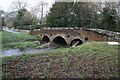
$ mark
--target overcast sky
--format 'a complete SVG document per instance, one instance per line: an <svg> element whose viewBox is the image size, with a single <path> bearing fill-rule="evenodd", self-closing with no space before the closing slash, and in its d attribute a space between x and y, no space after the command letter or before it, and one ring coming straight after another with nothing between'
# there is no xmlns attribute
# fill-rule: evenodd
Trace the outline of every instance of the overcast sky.
<svg viewBox="0 0 120 80"><path fill-rule="evenodd" d="M11 7L13 1L15 1L15 0L2 0L0 1L0 9L4 10L6 12L6 11L10 11ZM38 1L41 1L41 0L26 0L29 5L27 8L30 9L31 6L34 6L35 4L37 4ZM115 2L119 0L80 0L80 1L93 1L94 2L94 1L110 1L110 2ZM49 7L55 0L42 0L46 2L49 3ZM61 1L68 1L68 0L61 0ZM73 0L69 0L69 1L73 1ZM25 1L25 0L22 1ZM60 1L60 0L59 1ZM76 0L75 0L76 1Z"/></svg>
<svg viewBox="0 0 120 80"><path fill-rule="evenodd" d="M9 12L11 8L12 4L12 2L16 1L14 0L1 0L0 3L0 9L4 10L5 12ZM35 5L35 3L36 5L38 1L42 1L40 0L26 0L29 6L28 5L27 9L30 9L30 7ZM54 1L55 0L42 0L44 1L48 3L49 3L50 6Z"/></svg>

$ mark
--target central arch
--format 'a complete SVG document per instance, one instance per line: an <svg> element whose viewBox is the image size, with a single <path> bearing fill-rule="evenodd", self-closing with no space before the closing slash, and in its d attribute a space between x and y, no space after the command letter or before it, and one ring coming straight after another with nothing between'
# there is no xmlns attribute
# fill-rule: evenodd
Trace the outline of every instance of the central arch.
<svg viewBox="0 0 120 80"><path fill-rule="evenodd" d="M62 37L60 36L58 36L54 38L53 41L55 43L63 45L67 45L67 44L66 40Z"/></svg>
<svg viewBox="0 0 120 80"><path fill-rule="evenodd" d="M50 40L48 36L46 35L44 35L42 39L42 41L49 42Z"/></svg>

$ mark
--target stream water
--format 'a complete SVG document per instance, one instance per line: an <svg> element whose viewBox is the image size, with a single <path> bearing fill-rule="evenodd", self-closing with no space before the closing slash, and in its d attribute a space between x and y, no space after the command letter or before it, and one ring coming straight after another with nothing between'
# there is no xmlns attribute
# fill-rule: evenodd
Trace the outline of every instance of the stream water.
<svg viewBox="0 0 120 80"><path fill-rule="evenodd" d="M47 47L48 45L49 47L41 49L34 48L30 48L18 49L14 49L4 50L0 51L0 54L2 54L2 57L16 55L27 54L31 54L38 53L45 52L55 49L62 47L65 47L63 48L67 47L67 46L59 44L57 44L52 42L49 44L50 43L46 43ZM45 43L42 44L45 45Z"/></svg>
<svg viewBox="0 0 120 80"><path fill-rule="evenodd" d="M0 54L2 54L2 57L15 55L26 54L32 54L42 52L46 52L52 50L53 50L52 46L51 48L38 49L32 48L26 48L22 50L18 49L12 49L0 51Z"/></svg>

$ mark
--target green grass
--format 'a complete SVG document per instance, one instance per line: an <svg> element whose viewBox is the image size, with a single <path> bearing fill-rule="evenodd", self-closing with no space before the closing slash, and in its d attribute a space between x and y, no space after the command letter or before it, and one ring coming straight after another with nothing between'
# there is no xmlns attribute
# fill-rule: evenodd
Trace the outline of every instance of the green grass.
<svg viewBox="0 0 120 80"><path fill-rule="evenodd" d="M14 42L20 42L29 41L33 41L39 39L35 36L30 35L27 33L19 33L17 34L4 31L2 33L2 43L4 44Z"/></svg>
<svg viewBox="0 0 120 80"><path fill-rule="evenodd" d="M3 50L12 49L21 49L29 47L35 47L36 46L34 42L32 41L30 42L16 42L8 43L4 45L3 46Z"/></svg>
<svg viewBox="0 0 120 80"><path fill-rule="evenodd" d="M39 40L40 39L36 36L30 35L27 33L17 33L17 34L4 31L2 31L1 33L0 31L0 36L1 34L0 39L2 40L0 44L2 44L2 49L4 50L5 49L9 49L22 48L30 47L35 46L34 42L35 40Z"/></svg>
<svg viewBox="0 0 120 80"><path fill-rule="evenodd" d="M3 51L4 50L13 49L20 49L29 48L27 47L32 48L40 49L47 48L49 46L41 45L37 45L33 42L35 41L31 41L27 42L28 41L24 42L16 42L8 43L2 46Z"/></svg>
<svg viewBox="0 0 120 80"><path fill-rule="evenodd" d="M74 78L72 77L81 78L94 77L99 78L97 77L105 78L114 77L118 77L118 46L110 46L106 43L98 42L95 42L91 43L87 43L77 47L63 48L58 49L47 52L42 53L30 54L25 54L18 56L4 57L3 60L2 64L3 68L2 70L3 72L3 76L1 77L5 78L18 77L16 78L22 77L45 78L43 77L52 78L57 78L64 77Z"/></svg>

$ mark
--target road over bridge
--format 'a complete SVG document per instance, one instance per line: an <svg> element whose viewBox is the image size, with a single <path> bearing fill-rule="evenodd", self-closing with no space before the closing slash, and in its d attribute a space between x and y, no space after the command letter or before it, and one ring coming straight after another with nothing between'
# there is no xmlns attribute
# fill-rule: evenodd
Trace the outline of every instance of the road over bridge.
<svg viewBox="0 0 120 80"><path fill-rule="evenodd" d="M93 32L89 31L79 28L75 29L71 28L42 28L42 29L31 31L31 35L32 34L39 36L43 41L59 43L60 44L64 44L72 46L73 44L77 43L77 45L79 45L86 42L87 41L103 41L107 40L107 36L103 35Z"/></svg>

